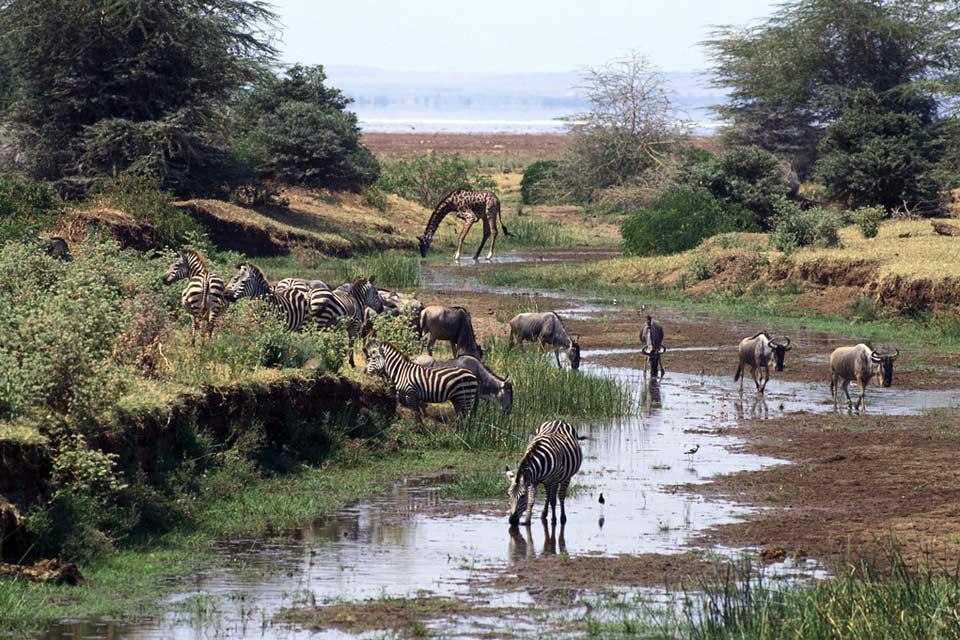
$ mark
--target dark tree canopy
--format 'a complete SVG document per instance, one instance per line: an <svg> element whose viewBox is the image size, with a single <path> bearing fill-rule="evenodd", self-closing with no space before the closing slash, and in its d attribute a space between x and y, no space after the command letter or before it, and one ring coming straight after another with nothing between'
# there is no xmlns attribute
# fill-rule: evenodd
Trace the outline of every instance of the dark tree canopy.
<svg viewBox="0 0 960 640"><path fill-rule="evenodd" d="M924 89L931 95L953 91L960 66L960 3L931 0L793 0L782 5L767 21L748 27L724 26L717 28L706 43L713 57L716 84L729 90L729 101L716 110L733 124L727 135L738 143L756 144L789 158L803 175L809 171L815 162L817 145L827 125L839 118L856 90L866 88L879 94Z"/></svg>
<svg viewBox="0 0 960 640"><path fill-rule="evenodd" d="M259 0L0 0L0 45L18 86L9 114L38 178L51 179L77 175L90 176L128 172L153 175L179 190L189 189L189 180L220 162L225 150L221 118L222 107L243 86L253 82L272 60L275 51L270 43L274 16L268 3Z"/></svg>
<svg viewBox="0 0 960 640"><path fill-rule="evenodd" d="M293 184L355 188L373 183L379 175L378 163L368 149L362 145L356 115L345 108L352 102L337 89L326 85L326 77L322 66L294 65L281 76L265 75L241 101L236 111L237 146L262 177Z"/></svg>

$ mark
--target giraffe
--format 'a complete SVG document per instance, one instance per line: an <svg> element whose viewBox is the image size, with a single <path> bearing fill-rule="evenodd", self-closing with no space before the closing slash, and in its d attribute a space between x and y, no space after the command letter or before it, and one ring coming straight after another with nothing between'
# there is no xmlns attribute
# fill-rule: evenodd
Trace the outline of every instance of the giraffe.
<svg viewBox="0 0 960 640"><path fill-rule="evenodd" d="M500 216L500 200L492 191L481 190L456 189L444 196L436 206L428 222L423 236L418 237L421 256L425 257L440 224L447 214L453 212L465 223L458 239L455 259L459 261L465 239L473 225L480 219L483 223L483 237L473 259L477 260L488 238L492 235L491 246L485 259L490 260L494 253L498 232L497 223ZM501 219L500 224L506 236L511 236Z"/></svg>

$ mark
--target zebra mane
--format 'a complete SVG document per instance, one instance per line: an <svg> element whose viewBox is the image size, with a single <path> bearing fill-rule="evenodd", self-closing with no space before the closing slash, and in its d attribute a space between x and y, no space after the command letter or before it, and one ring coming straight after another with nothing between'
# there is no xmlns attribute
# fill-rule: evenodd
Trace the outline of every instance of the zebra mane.
<svg viewBox="0 0 960 640"><path fill-rule="evenodd" d="M406 361L410 362L410 360L403 352L403 351L392 342L379 342L378 344L382 347L388 347L394 351L402 358Z"/></svg>
<svg viewBox="0 0 960 640"><path fill-rule="evenodd" d="M249 262L245 263L239 263L238 268L241 266L246 266L265 282L269 285L269 281L260 267L252 263Z"/></svg>
<svg viewBox="0 0 960 640"><path fill-rule="evenodd" d="M179 251L184 254L188 254L194 256L199 262L201 266L206 273L209 269L204 255L199 251L195 249L189 248L184 248Z"/></svg>

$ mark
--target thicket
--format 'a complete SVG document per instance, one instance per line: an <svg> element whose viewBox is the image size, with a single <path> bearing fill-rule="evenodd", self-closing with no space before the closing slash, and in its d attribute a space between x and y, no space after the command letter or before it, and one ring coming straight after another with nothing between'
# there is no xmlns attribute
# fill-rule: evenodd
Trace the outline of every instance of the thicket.
<svg viewBox="0 0 960 640"><path fill-rule="evenodd" d="M724 232L748 230L753 224L750 212L742 208L727 208L707 190L699 187L681 186L666 191L650 210L642 210L626 217L620 225L626 254L644 256L670 254L694 248L705 238Z"/></svg>
<svg viewBox="0 0 960 640"><path fill-rule="evenodd" d="M560 191L559 178L559 162L551 160L534 161L526 167L523 173L520 189L523 204L541 204L556 199Z"/></svg>
<svg viewBox="0 0 960 640"><path fill-rule="evenodd" d="M496 183L487 175L482 173L477 163L468 160L457 154L427 154L410 158L395 159L383 162L381 175L377 184L383 190L413 201L432 209L447 192L459 188L496 190Z"/></svg>
<svg viewBox="0 0 960 640"><path fill-rule="evenodd" d="M780 251L789 252L801 247L812 246L827 248L840 246L839 230L843 224L843 219L840 213L821 207L802 208L794 202L783 200L776 205L773 220L774 227L771 237L771 244Z"/></svg>
<svg viewBox="0 0 960 640"><path fill-rule="evenodd" d="M60 204L56 193L47 186L28 179L12 175L0 175L0 245L12 240L19 240L36 235L40 231L48 227L53 221Z"/></svg>

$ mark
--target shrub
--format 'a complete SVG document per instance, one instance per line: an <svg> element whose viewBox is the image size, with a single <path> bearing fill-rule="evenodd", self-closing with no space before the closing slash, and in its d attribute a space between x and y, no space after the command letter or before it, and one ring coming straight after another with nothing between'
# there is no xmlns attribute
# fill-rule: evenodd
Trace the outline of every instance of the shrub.
<svg viewBox="0 0 960 640"><path fill-rule="evenodd" d="M416 202L431 209L448 192L456 188L477 189L495 189L496 185L492 178L480 173L476 164L470 162L457 154L449 155L432 154L384 162L378 186L383 190Z"/></svg>
<svg viewBox="0 0 960 640"><path fill-rule="evenodd" d="M379 174L379 164L370 151L362 145L356 115L346 110L350 102L339 90L325 85L326 76L322 66L293 65L282 77L265 76L243 100L237 110L238 139L235 145L243 157L256 168L261 177L279 180L287 183L359 189L375 182Z"/></svg>
<svg viewBox="0 0 960 640"><path fill-rule="evenodd" d="M797 188L796 177L785 163L773 154L756 146L735 146L716 156L704 152L687 154L681 173L680 179L706 189L726 206L746 208L753 213L755 223L762 229L770 229L769 221L777 201L789 195Z"/></svg>
<svg viewBox="0 0 960 640"><path fill-rule="evenodd" d="M658 255L674 253L694 248L705 238L723 232L742 229L750 225L749 215L742 211L726 212L718 201L707 191L699 188L679 187L668 191L659 198L652 210L639 212L625 218L621 224L621 234L623 238L625 251L632 255Z"/></svg>
<svg viewBox="0 0 960 640"><path fill-rule="evenodd" d="M0 175L0 244L13 240L23 239L49 226L53 219L58 200L53 190L41 183L11 175Z"/></svg>
<svg viewBox="0 0 960 640"><path fill-rule="evenodd" d="M776 206L776 213L773 219L775 227L771 237L772 246L781 251L789 252L804 246L833 247L840 246L839 229L842 223L841 215L825 208L815 207L804 210L794 203L783 199Z"/></svg>
<svg viewBox="0 0 960 640"><path fill-rule="evenodd" d="M863 207L854 211L852 214L853 221L859 226L865 238L875 238L878 234L881 221L886 217L886 211L881 207Z"/></svg>
<svg viewBox="0 0 960 640"><path fill-rule="evenodd" d="M173 198L168 192L162 191L157 180L145 176L125 175L106 185L97 198L101 203L123 211L152 226L154 230L156 242L163 247L176 248L186 245L205 247L207 243L204 228L187 212L172 205Z"/></svg>
<svg viewBox="0 0 960 640"><path fill-rule="evenodd" d="M692 253L683 273L684 278L686 283L693 284L705 280L713 276L715 272L715 265L713 260L710 255L705 252L700 251Z"/></svg>
<svg viewBox="0 0 960 640"><path fill-rule="evenodd" d="M555 197L559 187L557 183L559 163L551 160L535 161L527 166L523 174L520 190L523 204L541 204L549 201Z"/></svg>

